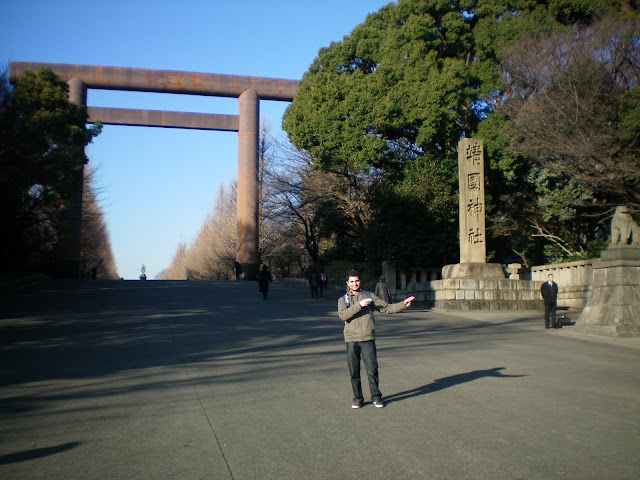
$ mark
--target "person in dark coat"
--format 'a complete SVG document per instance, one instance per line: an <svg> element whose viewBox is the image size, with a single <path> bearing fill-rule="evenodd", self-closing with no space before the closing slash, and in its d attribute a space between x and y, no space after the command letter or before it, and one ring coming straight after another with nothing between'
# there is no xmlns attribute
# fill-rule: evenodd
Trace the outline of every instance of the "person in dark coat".
<svg viewBox="0 0 640 480"><path fill-rule="evenodd" d="M553 274L549 274L546 282L542 284L540 291L543 298L545 309L545 315L544 320L545 324L545 328L563 328L557 322L556 316L558 285L554 282L554 278Z"/></svg>
<svg viewBox="0 0 640 480"><path fill-rule="evenodd" d="M383 300L387 303L391 303L391 293L390 288L386 282L384 276L380 276L375 288L374 294Z"/></svg>
<svg viewBox="0 0 640 480"><path fill-rule="evenodd" d="M259 286L259 290L263 295L264 300L268 299L267 298L267 294L269 289L269 284L272 280L272 277L266 265L263 265L261 270L258 275L257 279Z"/></svg>
<svg viewBox="0 0 640 480"><path fill-rule="evenodd" d="M319 284L319 293L321 298L325 300L325 294L328 284L328 278L326 273L324 269L322 269L320 273Z"/></svg>
<svg viewBox="0 0 640 480"><path fill-rule="evenodd" d="M309 283L311 290L311 297L314 298L319 298L319 294L320 274L314 269L310 271L309 278Z"/></svg>

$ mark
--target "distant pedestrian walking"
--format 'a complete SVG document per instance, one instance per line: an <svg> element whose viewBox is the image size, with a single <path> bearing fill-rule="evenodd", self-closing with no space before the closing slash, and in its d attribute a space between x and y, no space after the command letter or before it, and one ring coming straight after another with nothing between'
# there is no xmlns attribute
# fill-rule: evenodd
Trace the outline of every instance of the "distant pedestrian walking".
<svg viewBox="0 0 640 480"><path fill-rule="evenodd" d="M319 294L322 299L325 299L325 294L328 284L328 278L326 273L324 269L322 269L320 273L319 286Z"/></svg>
<svg viewBox="0 0 640 480"><path fill-rule="evenodd" d="M374 294L383 300L387 303L391 303L391 293L390 288L386 282L384 276L380 276L375 288Z"/></svg>
<svg viewBox="0 0 640 480"><path fill-rule="evenodd" d="M545 309L545 316L544 318L545 328L563 328L557 321L556 315L557 303L558 285L554 281L554 275L549 273L547 282L543 283L540 290L543 298Z"/></svg>
<svg viewBox="0 0 640 480"><path fill-rule="evenodd" d="M309 278L309 283L311 290L311 297L314 298L319 298L319 294L320 276L318 272L314 269L310 271Z"/></svg>
<svg viewBox="0 0 640 480"><path fill-rule="evenodd" d="M234 268L236 281L239 281L242 274L242 268L240 263L236 261L234 264Z"/></svg>
<svg viewBox="0 0 640 480"><path fill-rule="evenodd" d="M272 277L266 265L263 265L262 268L257 277L258 284L259 286L259 290L263 295L264 300L266 300L270 282L272 281Z"/></svg>

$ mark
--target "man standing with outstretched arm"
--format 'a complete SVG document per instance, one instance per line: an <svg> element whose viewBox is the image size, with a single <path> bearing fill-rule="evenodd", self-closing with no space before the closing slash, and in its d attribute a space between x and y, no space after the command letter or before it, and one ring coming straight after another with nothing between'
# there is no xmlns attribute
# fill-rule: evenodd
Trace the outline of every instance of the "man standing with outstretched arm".
<svg viewBox="0 0 640 480"><path fill-rule="evenodd" d="M360 361L363 360L367 371L368 379L372 402L378 409L385 406L379 387L378 367L375 340L374 310L389 314L400 312L410 306L415 297L409 297L403 301L392 304L388 304L373 293L360 290L360 274L356 271L351 269L345 276L348 292L338 300L338 315L344 322L344 336L346 344L348 364L353 392L353 397L352 409L362 408L364 401L361 384L360 369Z"/></svg>

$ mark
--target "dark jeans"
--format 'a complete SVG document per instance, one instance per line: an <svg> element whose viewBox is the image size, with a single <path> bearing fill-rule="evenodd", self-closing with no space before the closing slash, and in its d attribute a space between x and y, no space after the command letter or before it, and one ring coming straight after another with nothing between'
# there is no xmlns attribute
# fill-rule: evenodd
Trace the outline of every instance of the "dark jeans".
<svg viewBox="0 0 640 480"><path fill-rule="evenodd" d="M382 397L379 387L378 367L375 341L367 341L365 342L350 342L346 343L347 353L347 358L354 398L354 401L358 400L362 402L364 401L361 384L360 367L360 361L363 360L366 368L371 396L372 401Z"/></svg>
<svg viewBox="0 0 640 480"><path fill-rule="evenodd" d="M551 322L551 328L556 328L557 324L556 317L556 305L554 302L553 304L545 303L545 328L549 328Z"/></svg>

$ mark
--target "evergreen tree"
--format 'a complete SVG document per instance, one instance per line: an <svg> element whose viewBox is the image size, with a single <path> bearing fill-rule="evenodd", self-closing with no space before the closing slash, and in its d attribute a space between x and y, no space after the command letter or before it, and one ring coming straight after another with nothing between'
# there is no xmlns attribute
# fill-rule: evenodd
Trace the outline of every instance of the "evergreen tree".
<svg viewBox="0 0 640 480"><path fill-rule="evenodd" d="M12 89L5 74L0 80L0 203L4 206L0 211L0 221L3 231L0 241L0 265L7 270L46 270L52 264L57 234L58 213L62 203L69 198L77 181L82 181L80 175L87 160L83 149L99 132L99 128L88 129L86 125L87 117L86 109L68 101L68 85L49 69L44 68L37 73L25 72Z"/></svg>

